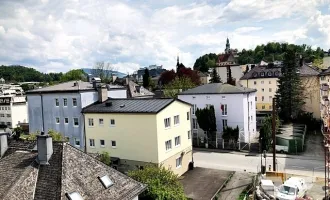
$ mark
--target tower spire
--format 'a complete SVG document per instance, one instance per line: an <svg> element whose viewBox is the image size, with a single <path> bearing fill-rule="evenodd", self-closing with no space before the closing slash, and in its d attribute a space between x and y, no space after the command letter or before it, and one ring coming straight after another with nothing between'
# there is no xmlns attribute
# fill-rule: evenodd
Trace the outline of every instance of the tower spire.
<svg viewBox="0 0 330 200"><path fill-rule="evenodd" d="M228 36L227 35L226 46L225 53L229 53L230 49L230 44Z"/></svg>
<svg viewBox="0 0 330 200"><path fill-rule="evenodd" d="M179 52L177 55L177 66L179 66Z"/></svg>

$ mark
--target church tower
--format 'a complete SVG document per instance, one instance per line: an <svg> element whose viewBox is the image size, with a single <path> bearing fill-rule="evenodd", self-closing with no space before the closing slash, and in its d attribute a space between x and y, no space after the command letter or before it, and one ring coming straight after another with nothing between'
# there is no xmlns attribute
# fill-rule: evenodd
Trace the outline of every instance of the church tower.
<svg viewBox="0 0 330 200"><path fill-rule="evenodd" d="M230 53L230 43L228 38L227 36L226 47L225 52L226 54Z"/></svg>

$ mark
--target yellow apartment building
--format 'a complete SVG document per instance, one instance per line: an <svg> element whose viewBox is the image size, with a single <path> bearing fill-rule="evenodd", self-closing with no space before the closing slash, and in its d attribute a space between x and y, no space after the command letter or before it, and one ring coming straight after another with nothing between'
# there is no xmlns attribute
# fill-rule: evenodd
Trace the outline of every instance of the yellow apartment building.
<svg viewBox="0 0 330 200"><path fill-rule="evenodd" d="M168 98L156 99L144 98L146 99L109 99L104 102L91 105L83 109L85 124L86 151L89 153L96 153L109 152L113 162L117 164L119 169L123 171L138 169L150 163L161 165L172 170L176 174L180 176L187 171L189 165L192 160L191 118L191 112L190 114L191 105L183 101Z"/></svg>

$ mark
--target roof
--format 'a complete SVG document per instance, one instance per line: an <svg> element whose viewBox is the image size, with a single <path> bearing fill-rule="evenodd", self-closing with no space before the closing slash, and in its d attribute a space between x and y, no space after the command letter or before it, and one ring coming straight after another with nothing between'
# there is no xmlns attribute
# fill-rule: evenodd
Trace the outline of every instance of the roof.
<svg viewBox="0 0 330 200"><path fill-rule="evenodd" d="M322 76L326 75L330 75L330 67L328 67L328 68L322 71L319 75Z"/></svg>
<svg viewBox="0 0 330 200"><path fill-rule="evenodd" d="M196 87L192 89L190 89L180 93L179 95L183 95L202 94L238 94L255 92L257 91L256 89L252 89L238 86L234 86L229 84L217 83L209 83L211 84L207 84Z"/></svg>
<svg viewBox="0 0 330 200"><path fill-rule="evenodd" d="M304 77L309 76L318 76L320 72L321 71L316 68L315 67L304 64L304 65L299 68L300 70L300 76Z"/></svg>
<svg viewBox="0 0 330 200"><path fill-rule="evenodd" d="M91 105L84 108L82 112L85 113L157 113L164 109L164 108L168 106L175 101L178 101L186 104L190 106L190 104L185 102L181 100L169 98L138 98L136 99L110 99L102 103L97 103L97 102ZM109 103L113 104L110 107Z"/></svg>
<svg viewBox="0 0 330 200"><path fill-rule="evenodd" d="M22 141L9 141L9 148L2 159L0 159L0 199L17 199L54 200L67 199L65 193L77 192L85 199L109 199L132 199L145 190L146 186L136 181L108 166L79 150L67 143L57 142L53 142L53 154L49 161L49 165L40 165L35 161L37 156L37 151L32 150L37 141L28 142ZM106 190L98 178L106 175L109 177L114 184Z"/></svg>
<svg viewBox="0 0 330 200"><path fill-rule="evenodd" d="M276 78L280 76L281 76L281 68L279 67L268 67L268 65L258 65L260 66L256 66L248 72L243 76L239 79L242 80L252 79L263 78Z"/></svg>
<svg viewBox="0 0 330 200"><path fill-rule="evenodd" d="M142 86L140 86L132 81L129 81L128 85L129 95L131 98L146 97L150 97L155 95L155 94L151 92Z"/></svg>

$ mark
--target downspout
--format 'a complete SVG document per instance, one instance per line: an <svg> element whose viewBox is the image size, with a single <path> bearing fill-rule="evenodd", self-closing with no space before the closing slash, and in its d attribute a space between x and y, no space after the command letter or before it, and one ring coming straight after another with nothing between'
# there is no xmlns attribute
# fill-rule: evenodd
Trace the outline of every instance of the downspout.
<svg viewBox="0 0 330 200"><path fill-rule="evenodd" d="M41 93L39 93L39 94L41 98L41 108L42 122L42 132L44 132L45 131L44 118L43 101L43 97Z"/></svg>

